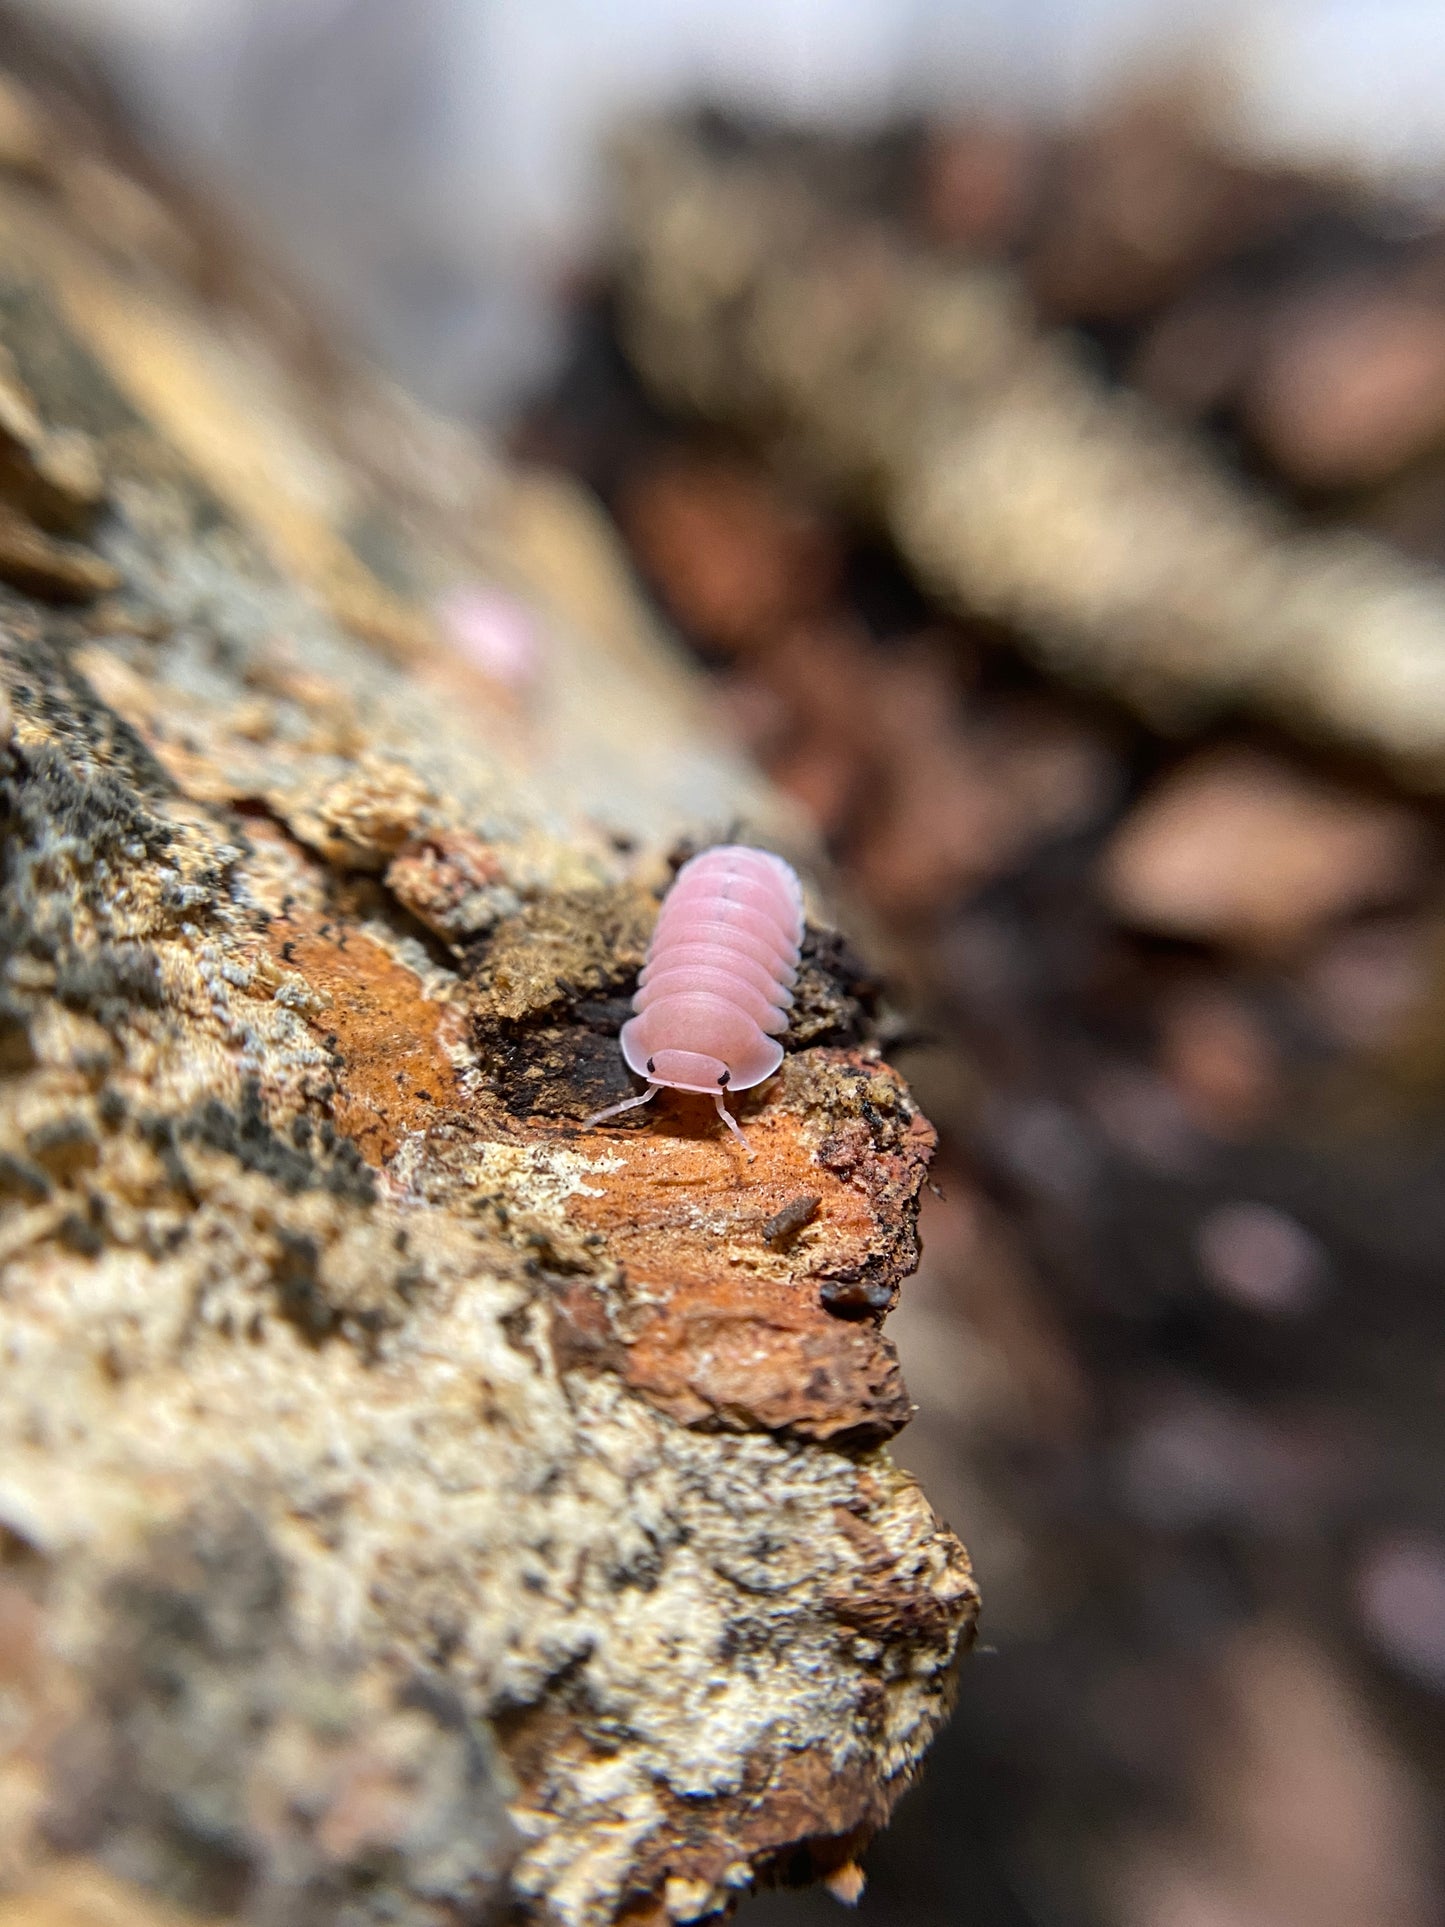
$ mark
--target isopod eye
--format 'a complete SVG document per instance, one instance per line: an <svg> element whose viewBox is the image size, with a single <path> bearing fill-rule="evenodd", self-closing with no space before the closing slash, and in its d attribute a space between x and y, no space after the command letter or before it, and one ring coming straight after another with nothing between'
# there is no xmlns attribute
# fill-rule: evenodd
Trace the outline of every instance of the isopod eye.
<svg viewBox="0 0 1445 1927"><path fill-rule="evenodd" d="M726 1087L730 1080L730 1071L725 1069L717 1080L720 1087Z"/></svg>
<svg viewBox="0 0 1445 1927"><path fill-rule="evenodd" d="M653 1074L655 1059L651 1055L646 1061L646 1069L649 1075Z"/></svg>

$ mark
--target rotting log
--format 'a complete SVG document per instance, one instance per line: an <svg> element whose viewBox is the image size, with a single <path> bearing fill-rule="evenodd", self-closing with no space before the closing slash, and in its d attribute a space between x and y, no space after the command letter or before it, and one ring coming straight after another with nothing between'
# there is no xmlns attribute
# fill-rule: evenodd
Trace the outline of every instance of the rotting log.
<svg viewBox="0 0 1445 1927"><path fill-rule="evenodd" d="M9 83L0 95L0 649L5 882L0 1050L0 1922L484 1920L506 1906L567 1927L718 1914L758 1879L841 1875L911 1777L942 1717L977 1604L965 1552L885 1449L911 1409L881 1320L917 1255L913 1220L933 1133L868 1039L868 991L832 932L812 926L784 1074L742 1104L756 1163L679 1099L619 1128L581 1122L626 1086L614 1039L670 862L687 843L735 828L796 851L797 829L748 771L708 742L689 678L642 615L588 510L558 485L512 474L338 355L292 304L68 104L62 119ZM491 622L507 647L465 654Z"/></svg>
<svg viewBox="0 0 1445 1927"><path fill-rule="evenodd" d="M1200 729L1231 711L1246 711L1384 764L1396 777L1435 792L1445 788L1445 576L1359 533L1311 530L1228 472L1201 440L1102 379L1067 334L1045 331L1008 270L929 255L898 227L833 190L838 167L796 143L757 151L674 124L634 131L618 148L618 269L624 339L643 377L669 406L752 433L846 504L880 520L923 584L960 612L1004 624L1050 672L1108 692L1166 730Z"/></svg>

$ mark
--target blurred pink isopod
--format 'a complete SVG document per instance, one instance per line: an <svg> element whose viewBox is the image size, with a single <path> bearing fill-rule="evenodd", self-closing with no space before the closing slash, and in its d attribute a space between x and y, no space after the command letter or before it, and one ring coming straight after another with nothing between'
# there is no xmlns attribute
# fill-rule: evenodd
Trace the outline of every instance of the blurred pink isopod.
<svg viewBox="0 0 1445 1927"><path fill-rule="evenodd" d="M523 690L535 681L541 666L541 648L536 619L521 601L502 590L483 583L461 585L439 599L435 612L450 643L477 669L494 681L513 689Z"/></svg>
<svg viewBox="0 0 1445 1927"><path fill-rule="evenodd" d="M648 1080L647 1092L588 1118L589 1124L647 1102L663 1087L711 1095L722 1120L746 1148L746 1139L725 1106L724 1092L755 1087L777 1070L784 1053L776 1038L786 1029L804 925L802 895L797 876L784 860L767 852L733 844L707 850L683 865L663 903L633 1003L634 1015L622 1029L620 1043L628 1068Z"/></svg>

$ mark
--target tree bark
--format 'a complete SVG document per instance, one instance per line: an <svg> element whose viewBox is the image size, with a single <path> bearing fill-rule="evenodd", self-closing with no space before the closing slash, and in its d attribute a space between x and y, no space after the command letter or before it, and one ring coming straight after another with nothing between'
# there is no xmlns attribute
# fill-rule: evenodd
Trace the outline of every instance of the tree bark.
<svg viewBox="0 0 1445 1927"><path fill-rule="evenodd" d="M0 1921L458 1922L520 1909L568 1926L718 1914L759 1879L842 1873L909 1779L946 1710L953 1662L977 1608L965 1553L885 1447L911 1410L881 1320L917 1255L913 1219L933 1133L868 1038L868 985L829 931L812 927L784 1073L741 1105L756 1162L681 1099L610 1128L582 1121L629 1088L615 1039L671 857L736 829L798 855L801 836L774 796L710 738L689 677L642 614L591 511L558 483L511 473L357 367L194 206L121 151L101 119L7 83L0 104L0 591L5 888L0 1143Z"/></svg>

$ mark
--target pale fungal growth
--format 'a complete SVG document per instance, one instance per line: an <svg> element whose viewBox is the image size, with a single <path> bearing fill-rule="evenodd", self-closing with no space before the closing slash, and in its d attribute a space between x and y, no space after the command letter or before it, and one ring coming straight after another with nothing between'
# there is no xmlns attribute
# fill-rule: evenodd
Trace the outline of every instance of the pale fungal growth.
<svg viewBox="0 0 1445 1927"><path fill-rule="evenodd" d="M623 1027L619 1043L629 1069L648 1080L647 1092L594 1115L589 1124L646 1103L663 1087L712 1096L723 1122L747 1149L746 1139L724 1104L724 1092L752 1088L776 1072L784 1053L776 1038L786 1029L804 925L801 887L790 865L770 852L726 844L703 852L682 866L663 903L633 1001L634 1016Z"/></svg>

